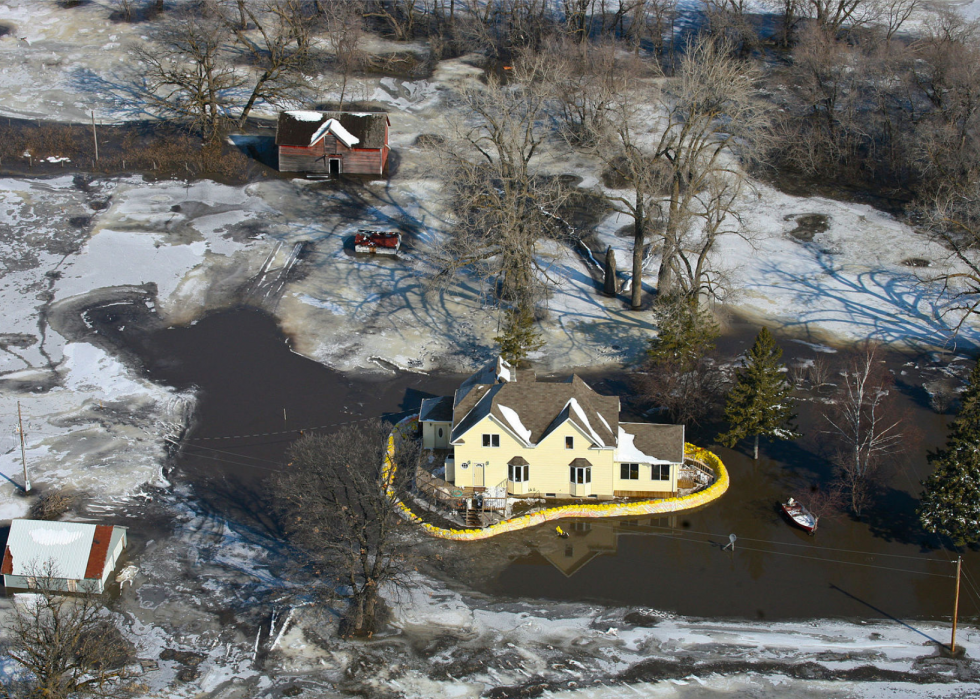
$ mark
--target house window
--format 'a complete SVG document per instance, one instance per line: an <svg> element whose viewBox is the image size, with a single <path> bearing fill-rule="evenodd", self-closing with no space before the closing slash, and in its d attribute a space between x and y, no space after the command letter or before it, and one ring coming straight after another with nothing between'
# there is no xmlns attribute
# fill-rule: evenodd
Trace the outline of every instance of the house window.
<svg viewBox="0 0 980 699"><path fill-rule="evenodd" d="M652 480L658 480L662 481L666 480L670 480L670 464L653 464L651 467Z"/></svg>
<svg viewBox="0 0 980 699"><path fill-rule="evenodd" d="M621 480L639 480L639 463L621 463L621 474L620 476Z"/></svg>
<svg viewBox="0 0 980 699"><path fill-rule="evenodd" d="M441 438L442 438L444 434L444 430L441 426L439 429L438 427L438 437Z"/></svg>
<svg viewBox="0 0 980 699"><path fill-rule="evenodd" d="M565 448L568 449L573 449L574 447L574 437L570 436L566 436L565 439Z"/></svg>
<svg viewBox="0 0 980 699"><path fill-rule="evenodd" d="M500 446L500 438L499 434L483 434L483 447L493 447L495 448Z"/></svg>
<svg viewBox="0 0 980 699"><path fill-rule="evenodd" d="M582 484L591 483L591 467L587 466L572 466L570 469L570 481L574 484Z"/></svg>
<svg viewBox="0 0 980 699"><path fill-rule="evenodd" d="M508 465L508 480L515 483L522 482L529 482L529 466L525 464L526 465Z"/></svg>

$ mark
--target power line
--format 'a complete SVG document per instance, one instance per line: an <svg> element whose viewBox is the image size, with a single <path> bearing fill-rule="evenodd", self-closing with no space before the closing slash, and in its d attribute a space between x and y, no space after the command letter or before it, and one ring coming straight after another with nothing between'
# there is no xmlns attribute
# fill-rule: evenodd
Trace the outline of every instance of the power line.
<svg viewBox="0 0 980 699"><path fill-rule="evenodd" d="M917 574L951 578L951 575L891 567L851 561L846 561L779 551L740 546L740 550L742 550L807 559L816 561L849 565L886 570L911 574ZM679 540L687 542L717 545L717 542L693 539L682 536L675 536L651 532L655 536ZM761 541L763 540L748 539L752 541Z"/></svg>
<svg viewBox="0 0 980 699"><path fill-rule="evenodd" d="M871 556L882 556L920 561L927 561L931 560L918 556L912 556L900 554L881 553L866 551L796 543L788 542L782 542L766 539L758 539L739 536L739 540L775 545L799 547L817 551L830 551L848 553ZM725 535L715 533L692 530L685 530L685 533L696 534L714 537L725 538ZM662 529L672 531L677 531L672 528L655 525L646 525L652 528Z"/></svg>
<svg viewBox="0 0 980 699"><path fill-rule="evenodd" d="M243 458L281 465L281 461L259 457L251 456L234 452L214 448L201 445L191 444L185 444L184 446L188 448L204 450L223 454L239 458Z"/></svg>
<svg viewBox="0 0 980 699"><path fill-rule="evenodd" d="M288 434L295 434L299 432L303 432L312 431L362 422L377 419L377 417L365 417L342 422L337 422L319 426L295 428L284 430L261 433L233 435L197 437L188 438L184 441L207 441L250 438ZM389 414L393 417L414 413L418 410L416 409Z"/></svg>

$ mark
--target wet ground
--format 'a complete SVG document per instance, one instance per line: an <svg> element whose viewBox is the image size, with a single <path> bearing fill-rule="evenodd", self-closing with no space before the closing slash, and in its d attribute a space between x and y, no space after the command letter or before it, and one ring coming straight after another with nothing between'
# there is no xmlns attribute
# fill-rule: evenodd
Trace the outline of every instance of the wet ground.
<svg viewBox="0 0 980 699"><path fill-rule="evenodd" d="M948 618L952 609L954 555L923 534L913 518L920 481L926 474L925 451L942 441L945 418L932 410L922 383L949 379L946 358L888 356L901 406L919 433L905 457L898 457L877 505L859 521L846 516L824 518L814 538L792 528L777 514L776 503L830 477L819 392L801 405L800 428L811 437L796 442L765 446L758 464L742 452L715 447L731 472L732 488L720 501L700 511L669 518L567 523L572 537L559 541L549 527L496 538L490 546L447 544L447 555L467 559L494 550L496 563L473 563L481 575L460 564L451 572L459 581L495 595L642 606L686 615L770 620L817 617L900 618ZM461 377L404 374L346 376L295 354L271 317L256 311L239 309L210 315L193 326L142 330L137 322L112 339L140 357L152 379L183 388L197 387L201 397L193 424L184 439L170 479L189 484L206 507L243 523L274 530L268 511L267 479L280 467L285 449L301 432L379 416L395 419L417 408L424 397L451 393ZM980 581L980 555L966 550L961 614L969 618L980 613L974 581ZM722 343L723 352L733 357L754 333L750 327L735 326ZM789 360L833 357L826 349L784 342ZM589 376L600 391L621 392L626 384L621 373ZM732 532L738 537L734 552L721 550ZM107 321L105 331L119 324Z"/></svg>

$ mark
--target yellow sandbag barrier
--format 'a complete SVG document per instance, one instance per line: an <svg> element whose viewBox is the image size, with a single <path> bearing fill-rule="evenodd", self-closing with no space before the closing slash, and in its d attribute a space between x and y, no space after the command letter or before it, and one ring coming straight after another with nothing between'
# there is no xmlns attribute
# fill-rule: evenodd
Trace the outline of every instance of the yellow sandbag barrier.
<svg viewBox="0 0 980 699"><path fill-rule="evenodd" d="M549 508L500 522L481 529L445 529L423 521L402 502L398 501L399 508L407 519L417 523L431 535L449 540L469 541L485 539L508 532L512 532L565 518L586 518L619 517L668 514L703 506L719 498L727 491L730 481L727 471L719 457L712 452L687 442L684 447L686 456L700 461L712 468L717 476L715 482L704 490L684 496L624 503L585 503ZM403 420L396 425L389 437L383 475L389 483L392 473L396 431L400 430L404 433L410 426L414 429L418 419L417 415Z"/></svg>

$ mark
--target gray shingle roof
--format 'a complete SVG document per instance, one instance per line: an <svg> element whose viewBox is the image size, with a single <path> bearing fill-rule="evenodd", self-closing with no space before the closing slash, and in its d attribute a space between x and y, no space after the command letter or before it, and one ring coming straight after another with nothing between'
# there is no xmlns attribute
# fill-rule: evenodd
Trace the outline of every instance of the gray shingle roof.
<svg viewBox="0 0 980 699"><path fill-rule="evenodd" d="M684 425L640 423L620 423L623 429L634 435L634 445L644 453L661 460L673 463L682 463L684 458L684 434L685 430Z"/></svg>
<svg viewBox="0 0 980 699"><path fill-rule="evenodd" d="M462 398L457 394L452 441L456 440L482 419L491 414L502 424L510 426L510 422L500 407L509 408L517 414L523 427L530 432L530 443L535 445L567 420L571 420L591 439L607 447L615 446L618 425L619 397L598 395L576 375L569 380L558 383L536 381L532 383L523 381L486 385L471 385ZM573 398L582 411L575 410L569 405Z"/></svg>
<svg viewBox="0 0 980 699"><path fill-rule="evenodd" d="M453 417L453 397L449 396L423 399L420 409L419 421L428 421L451 422Z"/></svg>

